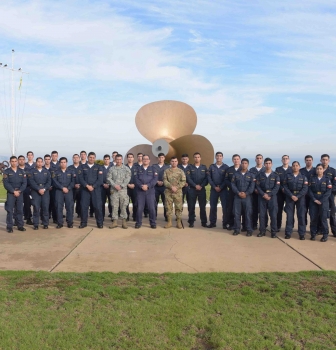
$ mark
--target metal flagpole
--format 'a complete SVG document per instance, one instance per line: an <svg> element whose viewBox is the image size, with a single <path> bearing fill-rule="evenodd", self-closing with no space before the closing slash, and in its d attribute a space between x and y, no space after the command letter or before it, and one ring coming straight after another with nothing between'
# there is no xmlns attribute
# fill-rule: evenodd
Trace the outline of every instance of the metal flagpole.
<svg viewBox="0 0 336 350"><path fill-rule="evenodd" d="M12 61L11 80L11 133L12 155L15 155L15 104L14 85L14 49L12 49Z"/></svg>

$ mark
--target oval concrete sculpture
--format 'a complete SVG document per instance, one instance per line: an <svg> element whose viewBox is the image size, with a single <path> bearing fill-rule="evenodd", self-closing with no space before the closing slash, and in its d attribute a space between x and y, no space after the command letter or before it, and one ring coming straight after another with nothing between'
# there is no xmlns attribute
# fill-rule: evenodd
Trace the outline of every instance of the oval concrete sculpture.
<svg viewBox="0 0 336 350"><path fill-rule="evenodd" d="M182 136L192 134L196 128L197 120L196 112L192 107L185 103L171 100L164 100L147 104L140 108L136 115L135 120L136 125L140 133L148 140L153 143L159 139L165 139L168 143Z"/></svg>
<svg viewBox="0 0 336 350"><path fill-rule="evenodd" d="M156 164L157 162L157 158L152 152L152 145L146 144L140 144L131 148L126 154L124 158L124 164L128 163L127 162L127 155L128 153L132 153L134 156L134 161L136 164L137 160L137 155L138 153L142 153L150 156L150 165Z"/></svg>

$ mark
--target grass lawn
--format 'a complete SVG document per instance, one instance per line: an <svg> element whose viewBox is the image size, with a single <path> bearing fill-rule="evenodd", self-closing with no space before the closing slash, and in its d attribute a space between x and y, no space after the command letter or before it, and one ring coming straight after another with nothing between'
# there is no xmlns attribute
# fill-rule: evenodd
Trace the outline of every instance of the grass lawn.
<svg viewBox="0 0 336 350"><path fill-rule="evenodd" d="M2 175L0 175L0 203L1 203L5 202L6 198L6 191L3 186L2 179Z"/></svg>
<svg viewBox="0 0 336 350"><path fill-rule="evenodd" d="M31 272L0 272L0 349L195 349L336 349L336 272L327 272L236 274L232 273L164 274L88 273L84 274Z"/></svg>

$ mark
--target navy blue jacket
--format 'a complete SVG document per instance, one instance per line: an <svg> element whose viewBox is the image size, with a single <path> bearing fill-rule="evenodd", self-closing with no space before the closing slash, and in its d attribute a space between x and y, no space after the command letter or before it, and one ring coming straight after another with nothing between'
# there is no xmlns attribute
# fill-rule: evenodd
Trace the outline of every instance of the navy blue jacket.
<svg viewBox="0 0 336 350"><path fill-rule="evenodd" d="M309 171L305 168L307 167L304 167L300 169L300 173L305 176L306 176L307 180L309 181L311 177L311 176L316 175L316 168L314 167Z"/></svg>
<svg viewBox="0 0 336 350"><path fill-rule="evenodd" d="M192 188L196 188L196 185L200 185L203 189L208 183L207 172L207 168L206 166L201 164L198 168L194 165L189 165L189 169L186 174L187 181L188 185Z"/></svg>
<svg viewBox="0 0 336 350"><path fill-rule="evenodd" d="M81 164L79 172L78 170L79 178L79 182L82 188L86 188L87 185L93 186L95 189L100 187L103 183L103 171L100 166L101 165L95 164L90 168L88 164Z"/></svg>
<svg viewBox="0 0 336 350"><path fill-rule="evenodd" d="M142 191L142 185L147 185L148 187L148 191L146 192L152 193L153 190L158 180L158 175L153 166L148 166L147 170L146 168L145 170L143 166L138 167L134 173L135 177L135 183L137 191L141 192Z"/></svg>
<svg viewBox="0 0 336 350"><path fill-rule="evenodd" d="M283 166L279 166L281 167L277 167L275 171L278 175L280 179L280 190L284 189L283 188L283 183L285 179L287 174L292 173L292 167L290 166L288 166L287 170L284 170Z"/></svg>
<svg viewBox="0 0 336 350"><path fill-rule="evenodd" d="M300 173L295 177L293 173L288 173L283 183L284 191L287 196L292 197L293 195L299 198L306 195L308 191L308 181L306 176Z"/></svg>
<svg viewBox="0 0 336 350"><path fill-rule="evenodd" d="M107 175L109 171L109 169L113 166L115 165L111 165L111 162L110 165L109 165L106 169L104 164L103 166L102 164L101 169L103 172L103 184L108 184L107 181Z"/></svg>
<svg viewBox="0 0 336 350"><path fill-rule="evenodd" d="M251 172L247 171L244 175L240 172L242 171L237 171L233 176L231 182L231 186L232 190L237 196L239 192L245 192L247 196L248 195L251 195L253 192L255 187L254 176Z"/></svg>
<svg viewBox="0 0 336 350"><path fill-rule="evenodd" d="M54 172L60 168L59 161L55 162L57 163L55 165L51 160L50 165L50 171L53 172Z"/></svg>
<svg viewBox="0 0 336 350"><path fill-rule="evenodd" d="M227 187L227 188L231 189L232 181L232 177L240 170L240 166L237 171L236 171L234 166L230 166L227 170L226 168L225 181L225 183Z"/></svg>
<svg viewBox="0 0 336 350"><path fill-rule="evenodd" d="M26 172L31 170L35 168L36 164L36 162L32 162L34 163L31 165L27 163L29 162L26 162L25 165L25 170Z"/></svg>
<svg viewBox="0 0 336 350"><path fill-rule="evenodd" d="M328 177L330 179L332 186L332 192L336 192L336 170L332 167L327 166L329 167L325 170L324 171L324 175Z"/></svg>
<svg viewBox="0 0 336 350"><path fill-rule="evenodd" d="M208 170L208 182L213 189L218 186L222 189L226 188L225 177L226 171L229 167L228 165L223 163L219 168L216 164L211 164Z"/></svg>
<svg viewBox="0 0 336 350"><path fill-rule="evenodd" d="M70 170L76 175L75 180L75 184L80 184L79 181L79 174L80 166L79 164L77 168L73 165L71 165L66 169Z"/></svg>
<svg viewBox="0 0 336 350"><path fill-rule="evenodd" d="M170 166L166 164L165 164L161 167L157 164L153 164L153 168L154 168L158 175L158 180L156 181L163 181L163 175L165 170L170 168ZM164 186L160 186L158 187L162 187Z"/></svg>
<svg viewBox="0 0 336 350"><path fill-rule="evenodd" d="M309 194L310 198L314 201L316 200L325 201L330 197L332 190L332 185L330 180L328 176L323 176L319 181L317 175L314 176L312 176L309 182Z"/></svg>
<svg viewBox="0 0 336 350"><path fill-rule="evenodd" d="M256 180L256 185L258 192L258 194L262 197L266 194L271 197L275 196L279 190L280 186L280 178L278 174L276 172L272 171L272 173L267 177L264 172L258 174Z"/></svg>
<svg viewBox="0 0 336 350"><path fill-rule="evenodd" d="M16 189L22 193L26 188L27 186L27 180L25 171L19 168L18 167L16 172L13 171L11 167L4 170L3 175L3 181L4 187L9 193L13 194Z"/></svg>
<svg viewBox="0 0 336 350"><path fill-rule="evenodd" d="M38 191L41 189L49 190L51 186L51 175L49 171L45 169L42 168L41 172L35 168L28 173L28 182L30 186L33 190Z"/></svg>
<svg viewBox="0 0 336 350"><path fill-rule="evenodd" d="M133 165L131 169L128 164L125 164L125 166L127 166L131 171L131 178L129 184L135 184L135 172L137 171L138 167L136 167L133 163Z"/></svg>
<svg viewBox="0 0 336 350"><path fill-rule="evenodd" d="M262 168L259 170L258 171L256 166L251 168L250 167L249 172L250 172L254 174L255 178L256 178L257 175L261 172L265 171L265 167L263 165Z"/></svg>
<svg viewBox="0 0 336 350"><path fill-rule="evenodd" d="M61 190L65 187L69 190L71 190L74 188L76 175L75 174L72 170L66 169L64 172L60 169L54 172L52 177L53 185L56 189Z"/></svg>

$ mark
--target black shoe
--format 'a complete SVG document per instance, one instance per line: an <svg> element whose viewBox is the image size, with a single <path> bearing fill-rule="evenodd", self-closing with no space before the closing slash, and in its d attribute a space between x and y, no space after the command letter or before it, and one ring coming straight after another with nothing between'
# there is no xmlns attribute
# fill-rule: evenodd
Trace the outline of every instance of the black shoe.
<svg viewBox="0 0 336 350"><path fill-rule="evenodd" d="M150 228L152 229L156 229L156 225L151 225Z"/></svg>
<svg viewBox="0 0 336 350"><path fill-rule="evenodd" d="M18 227L18 230L21 231L25 231L27 230L23 227Z"/></svg>
<svg viewBox="0 0 336 350"><path fill-rule="evenodd" d="M247 232L247 230L244 226L241 230L241 232Z"/></svg>
<svg viewBox="0 0 336 350"><path fill-rule="evenodd" d="M58 224L56 227L56 229L59 229L63 227L63 225Z"/></svg>
<svg viewBox="0 0 336 350"><path fill-rule="evenodd" d="M254 231L248 231L246 235L247 237L251 237L253 232Z"/></svg>
<svg viewBox="0 0 336 350"><path fill-rule="evenodd" d="M301 240L305 240L305 237L304 236L300 236L299 240L300 239Z"/></svg>
<svg viewBox="0 0 336 350"><path fill-rule="evenodd" d="M259 232L257 236L257 237L261 237L265 236L265 232Z"/></svg>
<svg viewBox="0 0 336 350"><path fill-rule="evenodd" d="M33 226L35 227L32 229L37 230L40 228L38 226Z"/></svg>
<svg viewBox="0 0 336 350"><path fill-rule="evenodd" d="M112 214L111 213L107 216L111 218L112 218Z"/></svg>
<svg viewBox="0 0 336 350"><path fill-rule="evenodd" d="M280 232L280 229L282 228L277 228L276 232Z"/></svg>
<svg viewBox="0 0 336 350"><path fill-rule="evenodd" d="M322 237L320 241L323 242L325 242L329 239L326 237Z"/></svg>
<svg viewBox="0 0 336 350"><path fill-rule="evenodd" d="M207 224L206 223L202 223L201 226L203 227L207 227Z"/></svg>
<svg viewBox="0 0 336 350"><path fill-rule="evenodd" d="M271 238L277 238L277 237L276 233L272 233L271 236Z"/></svg>
<svg viewBox="0 0 336 350"><path fill-rule="evenodd" d="M258 226L256 224L254 227L253 225L253 230L257 230L258 228Z"/></svg>
<svg viewBox="0 0 336 350"><path fill-rule="evenodd" d="M233 229L233 227L228 224L227 226L226 224L226 229L229 230L229 231Z"/></svg>
<svg viewBox="0 0 336 350"><path fill-rule="evenodd" d="M15 221L13 225L13 226L17 227L18 225Z"/></svg>
<svg viewBox="0 0 336 350"><path fill-rule="evenodd" d="M194 227L194 223L189 223L189 227L192 228Z"/></svg>
<svg viewBox="0 0 336 350"><path fill-rule="evenodd" d="M84 228L88 226L85 224L80 224L79 227L79 229L83 229Z"/></svg>
<svg viewBox="0 0 336 350"><path fill-rule="evenodd" d="M73 224L67 224L68 229L69 228L73 228Z"/></svg>
<svg viewBox="0 0 336 350"><path fill-rule="evenodd" d="M48 225L44 225L43 228L44 229L48 229Z"/></svg>
<svg viewBox="0 0 336 350"><path fill-rule="evenodd" d="M235 236L240 234L240 231L238 230L234 230L233 235Z"/></svg>
<svg viewBox="0 0 336 350"><path fill-rule="evenodd" d="M216 224L212 224L212 223L206 226L208 228L215 228L216 226Z"/></svg>
<svg viewBox="0 0 336 350"><path fill-rule="evenodd" d="M29 225L33 225L33 223L31 219L27 219L26 224Z"/></svg>
<svg viewBox="0 0 336 350"><path fill-rule="evenodd" d="M13 229L11 228L7 228L6 232L7 230L7 233L13 233Z"/></svg>
<svg viewBox="0 0 336 350"><path fill-rule="evenodd" d="M135 225L135 229L139 229L141 226L141 225L136 223Z"/></svg>
<svg viewBox="0 0 336 350"><path fill-rule="evenodd" d="M57 220L53 220L53 223L57 223Z"/></svg>
<svg viewBox="0 0 336 350"><path fill-rule="evenodd" d="M291 237L291 236L286 234L285 237L285 239L290 239Z"/></svg>
<svg viewBox="0 0 336 350"><path fill-rule="evenodd" d="M101 225L97 225L97 228L102 229L103 227L103 225L99 224Z"/></svg>

